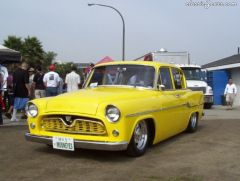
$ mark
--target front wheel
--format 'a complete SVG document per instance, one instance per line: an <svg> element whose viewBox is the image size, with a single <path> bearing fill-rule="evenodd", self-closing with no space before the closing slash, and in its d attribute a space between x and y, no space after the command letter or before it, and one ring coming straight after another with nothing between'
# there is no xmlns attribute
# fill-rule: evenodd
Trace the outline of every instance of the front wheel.
<svg viewBox="0 0 240 181"><path fill-rule="evenodd" d="M127 149L127 154L131 156L135 156L135 157L143 155L145 153L148 146L149 140L149 131L148 126L146 121L142 120L143 121L138 122L135 127L132 137Z"/></svg>
<svg viewBox="0 0 240 181"><path fill-rule="evenodd" d="M196 131L198 126L198 117L197 113L193 113L190 118L187 129L186 130L187 132L192 133Z"/></svg>

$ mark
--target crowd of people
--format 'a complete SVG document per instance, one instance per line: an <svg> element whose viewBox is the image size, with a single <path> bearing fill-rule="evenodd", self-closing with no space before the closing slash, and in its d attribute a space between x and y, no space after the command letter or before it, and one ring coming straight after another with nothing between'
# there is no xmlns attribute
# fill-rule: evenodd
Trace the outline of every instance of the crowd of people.
<svg viewBox="0 0 240 181"><path fill-rule="evenodd" d="M5 116L11 120L9 121L18 121L16 114L19 111L23 112L21 118L26 118L25 109L27 102L32 99L39 98L54 96L66 92L72 92L80 89L81 81L81 77L77 72L77 68L74 66L71 67L71 71L62 78L55 70L55 66L51 64L48 68L48 72L44 73L41 66L33 67L29 67L27 63L23 62L16 67L9 67L8 69L4 66L0 65L0 86L1 90L0 99L0 124L3 124L2 115L2 110L5 110Z"/></svg>

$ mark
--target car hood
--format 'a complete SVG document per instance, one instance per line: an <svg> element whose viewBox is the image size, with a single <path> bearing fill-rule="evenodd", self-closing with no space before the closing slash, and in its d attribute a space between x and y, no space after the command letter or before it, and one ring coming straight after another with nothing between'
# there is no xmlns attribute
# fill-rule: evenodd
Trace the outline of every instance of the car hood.
<svg viewBox="0 0 240 181"><path fill-rule="evenodd" d="M150 90L134 88L120 88L102 87L98 87L96 88L89 88L80 90L72 93L68 93L64 94L48 99L45 111L47 113L53 112L70 113L76 113L94 115L96 114L99 104L103 103L105 102L109 104L113 104L117 102L115 101L122 100L127 100L134 99L138 97L142 97L142 95L148 96L146 95L149 95L145 92L153 92ZM146 93L142 94L144 92L143 91Z"/></svg>

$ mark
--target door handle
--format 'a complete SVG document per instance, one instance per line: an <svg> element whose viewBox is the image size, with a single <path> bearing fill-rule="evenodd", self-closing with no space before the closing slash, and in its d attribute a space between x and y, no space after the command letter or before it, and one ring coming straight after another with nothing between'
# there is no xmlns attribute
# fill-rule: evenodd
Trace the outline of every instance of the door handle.
<svg viewBox="0 0 240 181"><path fill-rule="evenodd" d="M175 94L175 97L180 98L180 94Z"/></svg>

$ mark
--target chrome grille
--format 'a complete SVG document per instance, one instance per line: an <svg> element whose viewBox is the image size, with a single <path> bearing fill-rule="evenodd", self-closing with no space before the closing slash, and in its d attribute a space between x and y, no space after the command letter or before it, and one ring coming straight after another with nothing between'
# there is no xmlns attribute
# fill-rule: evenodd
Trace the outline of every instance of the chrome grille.
<svg viewBox="0 0 240 181"><path fill-rule="evenodd" d="M187 87L193 91L202 91L205 95L206 91L206 87Z"/></svg>
<svg viewBox="0 0 240 181"><path fill-rule="evenodd" d="M76 118L72 120L70 124L61 117L50 117L46 118L43 118L41 122L41 126L43 130L48 131L66 133L78 134L91 135L104 135L106 134L106 130L104 125L102 122L93 120L84 119Z"/></svg>

